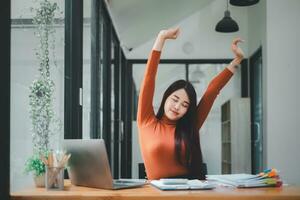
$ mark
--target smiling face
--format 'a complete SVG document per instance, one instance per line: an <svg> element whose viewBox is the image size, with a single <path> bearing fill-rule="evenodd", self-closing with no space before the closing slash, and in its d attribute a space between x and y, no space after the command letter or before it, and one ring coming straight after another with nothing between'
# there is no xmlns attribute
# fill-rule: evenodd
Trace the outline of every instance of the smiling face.
<svg viewBox="0 0 300 200"><path fill-rule="evenodd" d="M166 99L164 106L164 112L168 119L175 121L178 120L185 115L189 107L190 101L188 96L185 90L184 89L180 89L175 91Z"/></svg>

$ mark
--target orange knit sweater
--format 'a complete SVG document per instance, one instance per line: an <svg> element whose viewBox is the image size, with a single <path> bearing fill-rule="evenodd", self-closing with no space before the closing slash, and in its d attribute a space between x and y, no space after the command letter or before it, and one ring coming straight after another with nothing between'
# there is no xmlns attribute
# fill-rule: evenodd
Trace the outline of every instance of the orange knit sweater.
<svg viewBox="0 0 300 200"><path fill-rule="evenodd" d="M175 154L175 134L176 122L171 121L165 116L160 120L157 119L154 112L152 103L154 94L155 84L155 79L160 58L161 52L153 50L150 55L148 60L143 82L141 88L139 96L137 119L139 134L139 139L142 155L145 165L147 176L150 180L183 175L188 173L187 168L177 162ZM215 99L221 90L233 75L231 71L226 68L211 81L205 93L197 106L197 128L199 130L206 118L212 106Z"/></svg>

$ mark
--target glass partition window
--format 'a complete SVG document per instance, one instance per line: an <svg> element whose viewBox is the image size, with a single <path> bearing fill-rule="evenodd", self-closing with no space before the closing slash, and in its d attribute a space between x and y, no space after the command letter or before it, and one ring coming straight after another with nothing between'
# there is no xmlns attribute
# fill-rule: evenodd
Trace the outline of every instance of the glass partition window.
<svg viewBox="0 0 300 200"><path fill-rule="evenodd" d="M91 95L91 0L86 0L84 1L83 2L83 14L84 18L83 21L83 89L82 87L83 94L82 99L83 97L82 113L83 111L82 120L83 125L82 128L82 135L84 139L90 138L90 127Z"/></svg>
<svg viewBox="0 0 300 200"><path fill-rule="evenodd" d="M204 162L207 164L208 174L221 174L221 105L231 98L241 96L241 73L238 69L235 74L221 91L216 99L206 120L200 130L201 140L200 139ZM220 73L224 70L227 64L190 64L189 67L189 80L195 88L197 95L197 101L199 102L206 90L211 80Z"/></svg>
<svg viewBox="0 0 300 200"><path fill-rule="evenodd" d="M33 183L33 177L32 173L24 174L25 164L29 157L33 155L33 149L37 143L48 142L48 149L59 149L63 138L64 100L64 0L51 1L42 5L38 1L18 0L13 0L11 3L11 109L11 162L10 187L12 192L27 187ZM38 30L39 25L33 21L33 18L39 19L45 16L37 16L36 9L43 9L50 6L54 9L54 24L42 28L43 30ZM42 120L44 116L46 119L44 124L46 127L39 126L37 120ZM44 136L48 140L39 140L40 133L49 133ZM42 106L41 102L49 102ZM41 81L46 79L50 82ZM48 99L46 95L50 95Z"/></svg>
<svg viewBox="0 0 300 200"><path fill-rule="evenodd" d="M114 142L118 142L117 139L116 137L115 139L114 123L115 125L115 88L114 84L115 74L115 54L114 50L115 46L113 41L111 41L111 67L110 65L111 73L111 80L110 78L111 90L110 98L111 106L111 114L110 119L111 127L110 125L111 141L111 161L110 163L111 169L114 169L115 165L115 161L114 156L117 156L115 155L120 153L119 152L115 152L114 146Z"/></svg>

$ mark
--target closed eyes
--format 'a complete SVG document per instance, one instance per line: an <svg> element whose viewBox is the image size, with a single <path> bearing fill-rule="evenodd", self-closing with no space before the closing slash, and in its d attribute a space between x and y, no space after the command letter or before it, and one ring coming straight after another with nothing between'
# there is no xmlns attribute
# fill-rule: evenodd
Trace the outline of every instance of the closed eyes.
<svg viewBox="0 0 300 200"><path fill-rule="evenodd" d="M188 104L185 102L181 104L181 105L186 108L190 105ZM173 101L174 102L176 103L180 101L179 100L175 98L171 98Z"/></svg>

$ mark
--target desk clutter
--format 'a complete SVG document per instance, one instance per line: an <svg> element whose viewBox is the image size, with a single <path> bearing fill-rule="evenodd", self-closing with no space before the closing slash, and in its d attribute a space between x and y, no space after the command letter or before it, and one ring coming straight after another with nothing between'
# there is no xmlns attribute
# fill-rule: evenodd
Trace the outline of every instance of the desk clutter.
<svg viewBox="0 0 300 200"><path fill-rule="evenodd" d="M249 174L234 174L214 175L207 175L206 177L208 181L213 182L220 185L220 184L232 186L239 188L243 188L264 187L278 187L282 186L282 180L280 179L279 172L278 170L273 168L274 169L267 169L260 173L255 175Z"/></svg>
<svg viewBox="0 0 300 200"><path fill-rule="evenodd" d="M66 165L68 161L71 156L71 154L49 152L46 159L46 156L40 155L41 160L42 160L46 167L46 174L45 185L47 190L63 190L64 188L64 170Z"/></svg>
<svg viewBox="0 0 300 200"><path fill-rule="evenodd" d="M251 174L234 174L212 175L206 175L206 181L195 180L181 179L166 179L154 180L150 182L152 185L161 190L204 190L213 189L219 186L228 186L240 188L246 188L269 187L278 187L282 186L282 182L280 178L278 170L274 169L267 169L260 173L255 175Z"/></svg>

